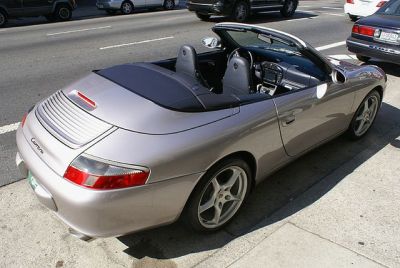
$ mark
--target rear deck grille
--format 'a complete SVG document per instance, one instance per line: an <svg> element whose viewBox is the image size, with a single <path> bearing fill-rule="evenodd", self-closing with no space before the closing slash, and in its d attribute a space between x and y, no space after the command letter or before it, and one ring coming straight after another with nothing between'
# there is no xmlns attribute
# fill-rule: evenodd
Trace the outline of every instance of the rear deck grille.
<svg viewBox="0 0 400 268"><path fill-rule="evenodd" d="M111 128L112 126L93 116L81 109L68 99L60 90L56 92L37 106L36 115L38 119L47 130L63 143L72 148L78 148L88 143Z"/></svg>

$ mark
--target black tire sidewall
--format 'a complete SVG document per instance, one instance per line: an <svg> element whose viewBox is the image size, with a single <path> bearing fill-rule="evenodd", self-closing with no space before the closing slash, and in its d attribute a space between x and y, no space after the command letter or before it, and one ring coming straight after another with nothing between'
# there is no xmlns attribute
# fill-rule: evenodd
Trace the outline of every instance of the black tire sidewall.
<svg viewBox="0 0 400 268"><path fill-rule="evenodd" d="M250 13L250 11L248 3L244 1L238 1L235 5L233 10L232 12L232 16L231 16L234 21L241 23L245 22L249 17ZM246 15L243 19L238 19L236 13L237 8L241 5L245 5Z"/></svg>
<svg viewBox="0 0 400 268"><path fill-rule="evenodd" d="M347 134L349 138L353 140L357 140L363 137L368 133L375 121L381 104L381 97L378 91L374 89L364 98L358 107L354 115L347 131ZM377 110L375 116L368 129L366 132L359 136L355 134L355 132L354 128L356 123L356 119L358 114L360 110L364 104L365 101L373 95L375 95L378 99L378 105Z"/></svg>
<svg viewBox="0 0 400 268"><path fill-rule="evenodd" d="M248 196L252 187L252 173L250 168L248 164L243 160L239 158L230 158L222 161L211 168L205 173L196 186L193 191L188 201L184 211L184 217L183 219L187 225L197 232L213 232L221 229L225 227L231 220L235 218L240 211ZM231 166L237 166L241 168L246 172L247 178L247 187L245 196L239 208L233 216L226 222L222 225L216 228L207 228L202 225L199 221L198 216L198 206L201 200L202 194L205 189L204 189L214 177L217 173L226 168Z"/></svg>
<svg viewBox="0 0 400 268"><path fill-rule="evenodd" d="M286 0L284 5L280 11L283 17L289 17L293 16L297 8L298 4L298 0ZM293 2L293 10L289 11L289 13L287 9L290 2Z"/></svg>

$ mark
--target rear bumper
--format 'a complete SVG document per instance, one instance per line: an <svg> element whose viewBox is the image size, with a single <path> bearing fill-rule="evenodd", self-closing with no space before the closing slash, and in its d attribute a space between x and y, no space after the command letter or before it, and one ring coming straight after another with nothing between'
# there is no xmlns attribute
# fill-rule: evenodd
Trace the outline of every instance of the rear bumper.
<svg viewBox="0 0 400 268"><path fill-rule="evenodd" d="M361 40L357 39L353 37L349 37L346 42L349 51L363 56L380 59L389 62L393 63L398 64L400 63L400 46L389 45Z"/></svg>
<svg viewBox="0 0 400 268"><path fill-rule="evenodd" d="M17 164L24 176L30 171L35 178L38 185L34 191L40 202L51 210L69 226L80 233L92 237L104 237L117 236L173 222L178 218L191 192L202 173L193 174L146 185L139 187L106 191L99 191L87 189L76 185L64 179L56 173L40 159L36 153L28 143L20 127L17 131L17 144L19 153L16 158Z"/></svg>
<svg viewBox="0 0 400 268"><path fill-rule="evenodd" d="M188 0L187 5L188 10L202 14L215 15L230 15L233 7L229 4L219 1L215 3L211 4L207 4L199 3L189 1Z"/></svg>

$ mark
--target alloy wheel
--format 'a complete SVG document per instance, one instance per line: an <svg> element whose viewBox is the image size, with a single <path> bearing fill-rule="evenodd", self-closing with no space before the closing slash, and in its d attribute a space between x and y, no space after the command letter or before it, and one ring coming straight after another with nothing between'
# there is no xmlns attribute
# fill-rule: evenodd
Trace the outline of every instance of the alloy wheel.
<svg viewBox="0 0 400 268"><path fill-rule="evenodd" d="M239 22L242 22L246 20L247 16L247 9L244 3L240 3L236 6L235 13L235 20Z"/></svg>
<svg viewBox="0 0 400 268"><path fill-rule="evenodd" d="M0 13L0 26L3 26L5 24L6 20L6 19L5 15L1 12Z"/></svg>
<svg viewBox="0 0 400 268"><path fill-rule="evenodd" d="M208 229L212 229L217 228L232 218L240 207L246 195L248 185L247 184L248 180L246 172L240 167L236 166L232 166L224 169L214 176L203 190L198 207L198 217L201 225Z"/></svg>
<svg viewBox="0 0 400 268"><path fill-rule="evenodd" d="M372 95L366 99L363 104L360 108L355 119L354 130L354 134L359 137L366 133L368 129L369 129L373 122L377 113L379 102L378 98L374 95Z"/></svg>
<svg viewBox="0 0 400 268"><path fill-rule="evenodd" d="M122 4L122 10L124 14L130 14L132 11L132 7L130 3L126 2Z"/></svg>
<svg viewBox="0 0 400 268"><path fill-rule="evenodd" d="M59 13L59 17L60 19L65 20L69 18L70 16L70 10L66 7L62 7L61 9L60 7Z"/></svg>
<svg viewBox="0 0 400 268"><path fill-rule="evenodd" d="M174 8L174 1L172 0L166 0L164 5L165 9L170 10Z"/></svg>

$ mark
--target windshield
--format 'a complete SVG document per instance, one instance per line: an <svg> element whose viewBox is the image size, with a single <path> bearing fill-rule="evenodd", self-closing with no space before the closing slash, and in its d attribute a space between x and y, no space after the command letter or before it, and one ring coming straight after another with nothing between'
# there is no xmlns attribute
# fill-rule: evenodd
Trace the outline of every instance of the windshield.
<svg viewBox="0 0 400 268"><path fill-rule="evenodd" d="M385 15L391 15L400 16L400 0L392 0L377 11L378 14Z"/></svg>
<svg viewBox="0 0 400 268"><path fill-rule="evenodd" d="M301 55L296 46L284 41L277 38L268 36L263 34L256 33L251 31L237 31L227 30L226 32L232 40L240 46L249 48L250 47L262 48L263 49L277 51L292 55Z"/></svg>

